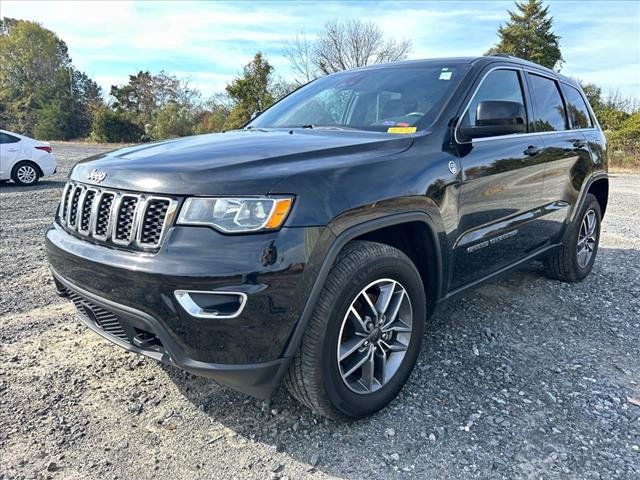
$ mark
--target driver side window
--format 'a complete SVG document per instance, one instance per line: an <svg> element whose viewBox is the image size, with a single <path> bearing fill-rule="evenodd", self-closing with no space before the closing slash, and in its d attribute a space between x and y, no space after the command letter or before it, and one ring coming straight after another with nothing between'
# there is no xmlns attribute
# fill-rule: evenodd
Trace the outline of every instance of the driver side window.
<svg viewBox="0 0 640 480"><path fill-rule="evenodd" d="M522 88L518 72L514 70L501 69L493 71L486 76L474 96L467 110L461 123L463 127L476 125L476 118L478 106L480 102L489 101L502 101L515 102L520 104L524 107L524 100Z"/></svg>

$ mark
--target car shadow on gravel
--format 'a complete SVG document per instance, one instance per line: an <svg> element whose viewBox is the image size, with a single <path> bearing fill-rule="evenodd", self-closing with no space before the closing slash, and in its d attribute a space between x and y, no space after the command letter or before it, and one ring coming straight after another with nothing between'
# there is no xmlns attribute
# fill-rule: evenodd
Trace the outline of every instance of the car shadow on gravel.
<svg viewBox="0 0 640 480"><path fill-rule="evenodd" d="M29 192L33 191L49 189L54 188L58 188L62 189L67 181L61 180L40 180L36 185L32 186L21 186L16 184L12 182L7 182L0 184L0 192L4 192L6 188L6 193L13 192Z"/></svg>
<svg viewBox="0 0 640 480"><path fill-rule="evenodd" d="M538 477L552 473L600 470L595 456L618 455L619 444L631 441L633 424L640 421L640 408L625 404L625 398L640 395L635 373L640 367L637 338L630 333L638 327L638 284L629 285L629 278L640 278L640 250L602 247L592 275L579 284L567 284L545 279L542 265L536 261L480 288L445 308L431 319L424 346L412 376L400 395L386 409L367 419L351 422L328 421L296 403L282 387L269 405L168 366L162 367L186 399L245 441L259 443L328 474L350 478L389 478L438 477L465 472L471 462L479 472L492 472L497 478ZM632 469L633 452L622 460Z"/></svg>

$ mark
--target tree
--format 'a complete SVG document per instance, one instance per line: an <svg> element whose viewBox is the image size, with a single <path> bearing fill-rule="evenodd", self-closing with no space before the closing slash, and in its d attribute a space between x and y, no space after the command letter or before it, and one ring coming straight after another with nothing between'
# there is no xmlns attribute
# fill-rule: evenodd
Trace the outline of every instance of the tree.
<svg viewBox="0 0 640 480"><path fill-rule="evenodd" d="M292 69L296 77L296 82L301 85L309 82L319 77L320 75L318 67L314 62L314 51L315 47L313 43L309 41L304 33L296 34L295 39L286 43L285 46L284 54L291 64Z"/></svg>
<svg viewBox="0 0 640 480"><path fill-rule="evenodd" d="M0 50L2 54L0 65L0 102L3 106L2 125L28 135L33 135L37 117L35 113L37 90L50 81L59 69L67 67L70 63L66 45L52 32L43 28L35 22L5 18L0 21Z"/></svg>
<svg viewBox="0 0 640 480"><path fill-rule="evenodd" d="M144 132L139 125L131 121L128 114L121 112L116 112L106 106L102 106L97 109L93 118L91 136L92 140L99 142L139 142Z"/></svg>
<svg viewBox="0 0 640 480"><path fill-rule="evenodd" d="M199 93L189 87L188 82L182 81L177 78L162 71L153 76L149 71L140 71L135 75L130 75L128 83L122 86L111 86L110 94L116 99L113 105L114 110L130 113L138 124L143 127L147 125L151 128L156 110L161 109L172 103L191 108L196 101Z"/></svg>
<svg viewBox="0 0 640 480"><path fill-rule="evenodd" d="M173 138L192 135L194 128L194 119L193 112L187 106L174 102L169 102L163 107L157 109L154 113L153 125L150 132L152 137L157 140L162 139Z"/></svg>
<svg viewBox="0 0 640 480"><path fill-rule="evenodd" d="M201 109L196 115L196 122L194 129L194 133L199 134L223 131L228 117L233 106L231 100L227 94L220 93L214 95L202 105Z"/></svg>
<svg viewBox="0 0 640 480"><path fill-rule="evenodd" d="M285 55L289 60L300 84L306 83L322 75L373 64L404 60L411 49L411 40L405 40L397 41L384 38L384 32L373 22L365 22L358 20L343 22L333 20L326 23L323 30L315 41L309 41L304 34L297 35L295 39L286 44Z"/></svg>
<svg viewBox="0 0 640 480"><path fill-rule="evenodd" d="M66 139L86 136L90 131L91 112L94 107L102 104L101 92L97 84L81 72L73 68L66 44L53 33L34 22L5 18L0 21L0 50L3 56L0 65L0 122L7 128L45 139Z"/></svg>
<svg viewBox="0 0 640 480"><path fill-rule="evenodd" d="M630 115L622 122L617 130L607 132L608 145L611 160L618 165L628 168L640 169L640 111Z"/></svg>
<svg viewBox="0 0 640 480"><path fill-rule="evenodd" d="M506 54L532 61L549 68L559 68L563 62L559 43L560 37L552 31L553 19L549 14L548 8L543 5L542 0L528 0L524 2L515 2L518 12L508 11L510 18L506 25L498 27L499 43L485 54L490 55L498 53Z"/></svg>
<svg viewBox="0 0 640 480"><path fill-rule="evenodd" d="M273 68L260 52L255 54L253 61L244 66L242 76L235 78L231 83L226 86L226 91L234 103L224 128L232 129L240 127L246 123L254 112L261 111L267 108L275 101L271 90L273 81L272 76Z"/></svg>
<svg viewBox="0 0 640 480"><path fill-rule="evenodd" d="M636 113L640 110L637 103L634 99L624 97L617 91L611 91L604 97L602 93L602 89L594 84L581 84L583 90L603 130L612 131L620 129L625 121L634 113Z"/></svg>

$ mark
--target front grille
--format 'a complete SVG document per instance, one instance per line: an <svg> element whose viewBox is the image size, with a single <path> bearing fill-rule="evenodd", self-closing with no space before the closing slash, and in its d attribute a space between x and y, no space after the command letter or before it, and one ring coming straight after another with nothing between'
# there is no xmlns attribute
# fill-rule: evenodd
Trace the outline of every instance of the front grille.
<svg viewBox="0 0 640 480"><path fill-rule="evenodd" d="M75 187L71 195L68 216L68 227L76 227L79 200L82 193L82 187Z"/></svg>
<svg viewBox="0 0 640 480"><path fill-rule="evenodd" d="M94 225L94 237L101 240L105 240L108 234L109 218L110 213L115 194L107 192L104 192L99 198L95 227Z"/></svg>
<svg viewBox="0 0 640 480"><path fill-rule="evenodd" d="M135 211L138 203L138 197L127 195L122 197L116 218L115 225L115 230L113 238L116 243L125 242L130 242L133 229Z"/></svg>
<svg viewBox="0 0 640 480"><path fill-rule="evenodd" d="M92 189L85 190L85 195L82 204L82 208L80 212L80 216L78 228L79 232L84 234L89 233L89 229L91 216L92 212L93 204L96 195L96 191Z"/></svg>
<svg viewBox="0 0 640 480"><path fill-rule="evenodd" d="M158 199L152 199L147 204L147 209L144 215L139 243L149 245L157 244L160 240L162 233L162 226L164 223L170 204L168 200Z"/></svg>
<svg viewBox="0 0 640 480"><path fill-rule="evenodd" d="M73 291L65 288L65 293L73 302L79 314L92 321L105 332L113 336L130 343L130 339L122 325L120 318L115 314L95 304L87 299L82 297Z"/></svg>
<svg viewBox="0 0 640 480"><path fill-rule="evenodd" d="M178 199L99 188L70 181L65 187L59 210L59 222L66 230L101 243L111 244L136 250L151 251L159 247L177 209Z"/></svg>

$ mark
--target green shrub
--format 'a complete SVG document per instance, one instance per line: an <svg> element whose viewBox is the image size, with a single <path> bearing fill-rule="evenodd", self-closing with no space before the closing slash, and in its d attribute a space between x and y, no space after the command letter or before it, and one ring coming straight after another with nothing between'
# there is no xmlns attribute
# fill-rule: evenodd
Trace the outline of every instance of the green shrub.
<svg viewBox="0 0 640 480"><path fill-rule="evenodd" d="M135 142L140 141L144 133L143 129L132 121L124 114L116 112L108 108L103 108L98 110L95 114L92 127L91 137L94 141L107 143L112 142L120 143Z"/></svg>
<svg viewBox="0 0 640 480"><path fill-rule="evenodd" d="M640 168L640 111L631 115L621 123L619 128L615 130L606 132L608 143L608 150L611 165L624 168Z"/></svg>
<svg viewBox="0 0 640 480"><path fill-rule="evenodd" d="M172 102L155 111L153 115L153 123L150 130L150 133L153 139L158 140L193 135L194 123L193 115L187 107L181 106L174 102Z"/></svg>

